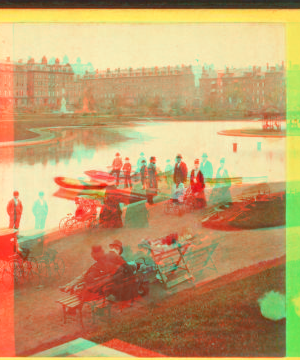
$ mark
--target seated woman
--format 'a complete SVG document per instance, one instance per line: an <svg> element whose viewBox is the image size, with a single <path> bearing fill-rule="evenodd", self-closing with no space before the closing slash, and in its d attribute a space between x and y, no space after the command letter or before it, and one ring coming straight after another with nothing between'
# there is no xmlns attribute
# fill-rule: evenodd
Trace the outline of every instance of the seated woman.
<svg viewBox="0 0 300 360"><path fill-rule="evenodd" d="M172 198L171 198L174 203L183 203L183 201L186 190L183 183L180 183L177 188L176 187L173 191Z"/></svg>
<svg viewBox="0 0 300 360"><path fill-rule="evenodd" d="M105 254L103 249L100 245L98 246L93 246L91 253L92 258L96 261L90 268L72 281L66 285L59 288L62 291L71 293L71 294L75 293L84 301L90 301L96 299L101 291L104 287L112 284L112 276L116 273L119 268L125 261L121 259L116 259L116 256L112 257Z"/></svg>

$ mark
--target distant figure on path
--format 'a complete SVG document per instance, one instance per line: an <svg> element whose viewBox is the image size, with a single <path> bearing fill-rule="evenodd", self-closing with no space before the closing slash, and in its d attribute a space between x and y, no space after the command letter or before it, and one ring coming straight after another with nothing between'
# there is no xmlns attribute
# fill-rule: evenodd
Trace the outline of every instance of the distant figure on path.
<svg viewBox="0 0 300 360"><path fill-rule="evenodd" d="M180 183L185 183L187 179L187 177L188 171L187 166L182 160L182 156L183 155L179 154L176 157L176 163L175 163L173 179L175 184L177 188Z"/></svg>
<svg viewBox="0 0 300 360"><path fill-rule="evenodd" d="M112 175L116 174L117 178L116 185L117 187L119 184L120 171L121 171L123 163L122 164L122 159L119 153L116 153L115 158L113 161L112 166L113 168L111 172L109 173Z"/></svg>
<svg viewBox="0 0 300 360"><path fill-rule="evenodd" d="M44 192L40 191L42 192L39 192L39 199L37 199L34 203L32 210L35 217L35 229L43 229L45 228L45 224L48 213L48 207L47 203L44 199Z"/></svg>
<svg viewBox="0 0 300 360"><path fill-rule="evenodd" d="M207 160L208 156L207 157L207 153L203 153L202 158L202 162L200 166L200 170L202 173L204 177L205 183L207 178L211 179L213 176L213 168L211 162Z"/></svg>
<svg viewBox="0 0 300 360"><path fill-rule="evenodd" d="M123 171L125 179L125 188L128 188L129 185L131 189L132 188L131 179L131 165L127 156L125 159L125 163L123 167Z"/></svg>
<svg viewBox="0 0 300 360"><path fill-rule="evenodd" d="M10 220L9 224L9 228L19 229L19 225L21 217L23 210L22 202L19 199L19 192L14 190L13 195L13 199L10 200L7 206L7 212L9 216Z"/></svg>

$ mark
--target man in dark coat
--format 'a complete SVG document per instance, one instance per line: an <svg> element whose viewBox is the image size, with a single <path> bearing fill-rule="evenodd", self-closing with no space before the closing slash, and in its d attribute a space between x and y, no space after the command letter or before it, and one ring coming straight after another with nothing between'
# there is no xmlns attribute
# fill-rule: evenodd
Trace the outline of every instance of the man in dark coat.
<svg viewBox="0 0 300 360"><path fill-rule="evenodd" d="M19 229L19 225L21 217L23 210L22 202L19 199L19 192L14 190L13 195L13 199L10 200L7 206L7 212L9 216L10 220L9 224L9 228Z"/></svg>
<svg viewBox="0 0 300 360"><path fill-rule="evenodd" d="M175 184L177 188L180 183L186 183L188 171L187 166L182 160L182 155L178 154L176 157L176 163L175 163L173 179Z"/></svg>
<svg viewBox="0 0 300 360"><path fill-rule="evenodd" d="M202 162L200 166L200 169L204 177L205 183L206 181L206 179L211 179L213 176L213 168L211 162L207 160L208 157L206 153L203 153L202 158Z"/></svg>
<svg viewBox="0 0 300 360"><path fill-rule="evenodd" d="M147 188L146 190L147 200L150 205L153 205L153 197L157 195L157 191L158 187L157 180L156 160L156 159L153 155L151 158L150 156L150 162L148 166L147 173L148 171Z"/></svg>
<svg viewBox="0 0 300 360"><path fill-rule="evenodd" d="M115 158L113 161L112 166L113 169L112 170L110 173L112 175L116 174L117 178L116 182L116 186L120 185L119 184L120 171L121 171L123 165L122 160L122 159L119 153L116 153Z"/></svg>

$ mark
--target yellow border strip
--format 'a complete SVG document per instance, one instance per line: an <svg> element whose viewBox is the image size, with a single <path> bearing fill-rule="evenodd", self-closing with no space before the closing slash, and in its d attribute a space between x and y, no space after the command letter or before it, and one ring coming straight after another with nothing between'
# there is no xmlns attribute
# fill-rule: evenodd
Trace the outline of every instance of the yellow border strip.
<svg viewBox="0 0 300 360"><path fill-rule="evenodd" d="M156 9L146 10L141 10L101 9L87 9L83 10L77 9L48 9L44 10L38 9L2 9L0 12L0 22L4 23L21 22L36 22L40 23L47 22L63 22L67 23L74 22L80 23L103 22L107 23L124 22L137 23L141 22L148 23L188 23L235 22L267 22L275 23L298 22L300 18L300 10L233 10L229 9L221 10L206 10L188 9L182 10L168 9L160 10Z"/></svg>

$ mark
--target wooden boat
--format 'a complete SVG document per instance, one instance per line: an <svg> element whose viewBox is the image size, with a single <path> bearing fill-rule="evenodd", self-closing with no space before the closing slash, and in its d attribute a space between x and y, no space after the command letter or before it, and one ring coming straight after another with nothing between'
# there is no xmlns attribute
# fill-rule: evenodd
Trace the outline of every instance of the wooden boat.
<svg viewBox="0 0 300 360"><path fill-rule="evenodd" d="M58 186L69 189L90 190L99 190L103 189L110 184L107 183L103 181L102 183L97 182L88 180L84 180L76 179L65 177L55 177L54 180Z"/></svg>
<svg viewBox="0 0 300 360"><path fill-rule="evenodd" d="M116 176L113 176L106 172L94 170L90 170L83 172L87 175L94 181L101 181L109 183L115 183L116 181ZM140 180L140 174L135 172L132 172L131 175L131 180L132 182L136 182ZM123 183L125 179L125 177L122 171L120 173L119 182Z"/></svg>
<svg viewBox="0 0 300 360"><path fill-rule="evenodd" d="M205 183L213 185L218 184L238 184L242 184L243 180L243 178L241 177L232 177L230 178L209 178L205 179Z"/></svg>

